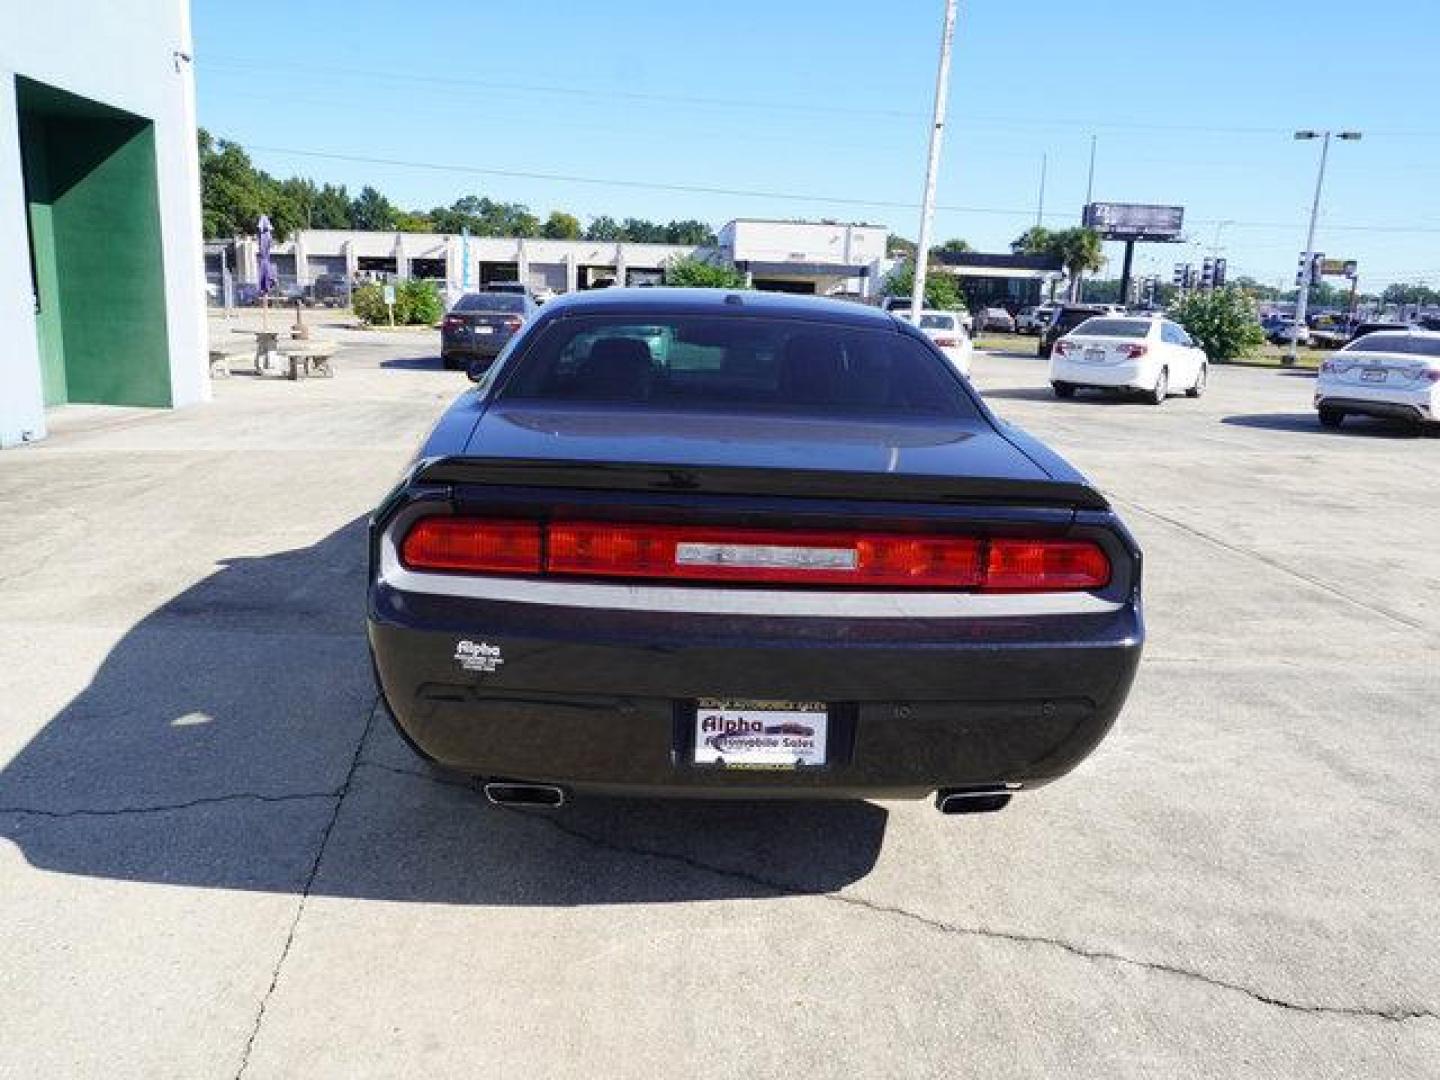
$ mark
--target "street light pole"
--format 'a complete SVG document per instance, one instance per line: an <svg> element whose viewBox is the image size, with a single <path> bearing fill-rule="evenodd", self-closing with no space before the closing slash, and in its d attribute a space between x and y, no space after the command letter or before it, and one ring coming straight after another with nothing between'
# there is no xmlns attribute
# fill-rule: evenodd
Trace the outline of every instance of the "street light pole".
<svg viewBox="0 0 1440 1080"><path fill-rule="evenodd" d="M957 0L947 0L940 50L925 186L923 195L913 278L911 319L918 325L923 308L938 172L946 111L948 107L948 86L952 46L957 13Z"/></svg>
<svg viewBox="0 0 1440 1080"><path fill-rule="evenodd" d="M1307 324L1306 320L1310 290L1313 282L1314 240L1332 132L1328 130L1321 132L1310 130L1294 132L1294 139L1304 141L1322 138L1322 148L1314 195L1309 220L1305 248L1303 253L1293 332L1291 336L1288 353L1284 360L1287 365L1296 364L1299 336ZM1341 131L1335 134L1340 140L1355 141L1362 137L1362 133L1355 131Z"/></svg>

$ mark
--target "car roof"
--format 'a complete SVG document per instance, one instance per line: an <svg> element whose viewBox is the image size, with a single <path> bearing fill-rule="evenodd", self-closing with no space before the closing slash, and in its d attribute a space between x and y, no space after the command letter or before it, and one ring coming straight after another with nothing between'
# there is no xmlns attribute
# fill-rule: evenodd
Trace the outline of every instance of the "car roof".
<svg viewBox="0 0 1440 1080"><path fill-rule="evenodd" d="M811 296L740 289L652 287L618 287L565 294L547 303L542 311L550 318L584 315L641 315L653 317L663 315L761 316L792 318L882 329L896 327L899 321L889 312L850 300L835 300Z"/></svg>

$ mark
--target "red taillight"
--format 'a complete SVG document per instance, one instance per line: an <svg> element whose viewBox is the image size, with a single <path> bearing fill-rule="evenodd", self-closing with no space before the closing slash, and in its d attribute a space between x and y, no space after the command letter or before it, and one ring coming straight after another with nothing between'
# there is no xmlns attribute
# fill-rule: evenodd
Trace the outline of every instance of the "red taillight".
<svg viewBox="0 0 1440 1080"><path fill-rule="evenodd" d="M980 584L981 542L974 538L657 526L574 522L551 524L546 568L550 573L697 580L973 588Z"/></svg>
<svg viewBox="0 0 1440 1080"><path fill-rule="evenodd" d="M1081 591L1105 587L1112 568L1104 550L1091 541L1041 538L1026 539L838 531L805 531L570 521L547 524L460 517L435 517L418 520L401 544L401 560L410 569L509 574L541 574L642 579L894 587L1003 592Z"/></svg>
<svg viewBox="0 0 1440 1080"><path fill-rule="evenodd" d="M1098 545L1087 541L1037 539L1033 540L996 539L989 544L984 586L985 591L1023 592L1088 590L1102 587L1109 582L1111 569L1108 557Z"/></svg>
<svg viewBox="0 0 1440 1080"><path fill-rule="evenodd" d="M536 522L511 521L456 517L427 517L416 522L404 539L400 553L402 562L409 569L459 571L486 573L538 573L541 569L541 525Z"/></svg>
<svg viewBox="0 0 1440 1080"><path fill-rule="evenodd" d="M519 330L522 325L524 320L520 317L516 316L509 316L504 321L505 326L512 332Z"/></svg>
<svg viewBox="0 0 1440 1080"><path fill-rule="evenodd" d="M443 327L447 329L454 329L463 325L465 321L461 318L456 316L446 316L443 321Z"/></svg>
<svg viewBox="0 0 1440 1080"><path fill-rule="evenodd" d="M1067 355L1070 351L1070 343L1063 340L1054 343L1053 350L1055 355L1063 357Z"/></svg>
<svg viewBox="0 0 1440 1080"><path fill-rule="evenodd" d="M1130 359L1136 359L1147 354L1148 350L1148 346L1144 344L1132 344L1123 347L1123 352L1126 357Z"/></svg>
<svg viewBox="0 0 1440 1080"><path fill-rule="evenodd" d="M957 347L961 344L958 339L951 337L937 337L933 340L937 346L943 348L950 348Z"/></svg>

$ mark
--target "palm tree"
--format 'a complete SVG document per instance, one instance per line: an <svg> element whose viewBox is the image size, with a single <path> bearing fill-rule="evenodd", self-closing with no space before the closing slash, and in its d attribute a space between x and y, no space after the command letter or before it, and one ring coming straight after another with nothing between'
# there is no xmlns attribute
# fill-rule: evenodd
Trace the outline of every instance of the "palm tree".
<svg viewBox="0 0 1440 1080"><path fill-rule="evenodd" d="M1050 234L1055 243L1054 253L1059 256L1070 279L1070 298L1072 302L1078 300L1080 283L1083 274L1100 270L1104 265L1103 244L1099 233L1091 228L1078 227Z"/></svg>

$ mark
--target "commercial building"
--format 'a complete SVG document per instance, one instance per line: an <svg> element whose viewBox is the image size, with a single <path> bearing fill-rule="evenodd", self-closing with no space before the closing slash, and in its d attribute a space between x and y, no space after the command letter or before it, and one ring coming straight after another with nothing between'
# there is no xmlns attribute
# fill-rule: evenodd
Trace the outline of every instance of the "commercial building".
<svg viewBox="0 0 1440 1080"><path fill-rule="evenodd" d="M969 308L974 311L989 307L1002 307L1014 312L1023 307L1036 305L1051 299L1055 288L1065 277L1061 260L1054 256L1034 255L941 252L936 255L939 271L955 276Z"/></svg>
<svg viewBox="0 0 1440 1080"><path fill-rule="evenodd" d="M47 409L75 401L138 406L177 406L205 399L209 393L201 259L201 231L189 12L186 0L150 0L141 10L110 0L51 0L5 18L0 40L0 331L0 447L44 437Z"/></svg>
<svg viewBox="0 0 1440 1080"><path fill-rule="evenodd" d="M601 286L658 284L672 259L693 256L738 267L756 288L822 294L851 293L869 297L878 286L887 233L883 227L844 224L743 220L731 221L721 230L717 247L603 241L476 237L449 234L336 230L300 230L272 247L272 260L282 289L302 290L323 275L341 275L345 280L426 278L437 281L451 297L496 281L525 281L537 292L560 293ZM232 278L241 296L258 281L258 242L245 236L228 243L206 245L206 270L212 298L222 298Z"/></svg>

